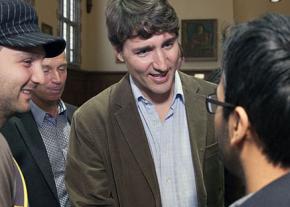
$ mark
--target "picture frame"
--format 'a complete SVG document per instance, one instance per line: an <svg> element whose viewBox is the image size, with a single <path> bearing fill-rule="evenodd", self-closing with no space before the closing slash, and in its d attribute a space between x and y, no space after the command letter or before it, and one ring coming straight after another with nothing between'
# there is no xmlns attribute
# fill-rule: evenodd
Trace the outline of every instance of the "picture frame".
<svg viewBox="0 0 290 207"><path fill-rule="evenodd" d="M181 43L183 50L185 61L217 61L217 19L186 19L181 21Z"/></svg>
<svg viewBox="0 0 290 207"><path fill-rule="evenodd" d="M51 35L53 35L53 27L45 23L42 23L41 26L41 31L44 33Z"/></svg>

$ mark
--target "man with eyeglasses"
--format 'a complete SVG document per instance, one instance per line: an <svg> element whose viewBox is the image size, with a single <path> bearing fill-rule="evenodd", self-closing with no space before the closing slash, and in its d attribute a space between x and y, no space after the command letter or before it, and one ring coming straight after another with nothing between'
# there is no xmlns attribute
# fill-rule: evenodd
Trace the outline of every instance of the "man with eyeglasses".
<svg viewBox="0 0 290 207"><path fill-rule="evenodd" d="M234 26L228 31L223 48L224 52L222 61L223 73L217 89L217 95L210 95L206 98L207 112L215 114L216 135L218 139L225 164L231 171L244 178L246 186L247 195L230 206L253 207L290 207L290 201L290 130L290 17L274 14L267 14L259 19Z"/></svg>

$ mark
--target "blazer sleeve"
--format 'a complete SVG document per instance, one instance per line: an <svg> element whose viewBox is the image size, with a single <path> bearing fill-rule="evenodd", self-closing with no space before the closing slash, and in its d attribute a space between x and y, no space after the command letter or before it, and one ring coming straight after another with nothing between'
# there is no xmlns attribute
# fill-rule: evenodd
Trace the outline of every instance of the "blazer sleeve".
<svg viewBox="0 0 290 207"><path fill-rule="evenodd" d="M204 178L207 194L207 207L224 207L224 167L222 162L219 156L219 152L218 143L215 135L214 126L214 115L207 113L206 136L204 152L203 169ZM209 94L214 92L216 88L216 85L205 81L199 81L205 96ZM204 102L204 108L205 106L205 100Z"/></svg>
<svg viewBox="0 0 290 207"><path fill-rule="evenodd" d="M66 175L65 176L66 187L72 203L74 207L85 206L114 206L114 202L110 188L108 173L105 166L105 145L103 142L106 136L106 130L104 113L105 115L107 113L105 108L108 104L101 101L95 97L86 103L75 112L72 121L69 147L67 157Z"/></svg>

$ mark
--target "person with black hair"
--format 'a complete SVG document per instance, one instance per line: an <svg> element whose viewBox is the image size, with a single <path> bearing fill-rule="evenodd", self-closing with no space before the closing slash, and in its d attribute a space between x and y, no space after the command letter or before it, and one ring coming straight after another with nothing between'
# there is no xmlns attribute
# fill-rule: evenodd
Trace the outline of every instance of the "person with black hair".
<svg viewBox="0 0 290 207"><path fill-rule="evenodd" d="M290 149L290 64L290 17L277 14L268 14L260 18L234 26L229 29L223 44L222 76L217 89L217 93L209 95L206 100L208 112L215 114L216 135L219 141L223 159L227 168L241 177L245 180L247 195L230 206L253 207L290 207L290 201Z"/></svg>

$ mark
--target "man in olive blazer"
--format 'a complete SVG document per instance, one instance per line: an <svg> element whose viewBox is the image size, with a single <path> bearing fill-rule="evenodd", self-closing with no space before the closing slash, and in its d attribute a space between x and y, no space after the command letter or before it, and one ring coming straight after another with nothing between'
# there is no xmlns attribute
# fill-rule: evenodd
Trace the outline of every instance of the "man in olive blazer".
<svg viewBox="0 0 290 207"><path fill-rule="evenodd" d="M152 157L144 129L129 82L129 75L126 75L120 82L110 87L87 102L76 111L73 118L65 179L70 198L74 206L113 206L136 207L150 207L154 206L161 207L161 200L158 182ZM217 143L214 137L213 117L206 112L204 96L213 92L215 88L214 85L179 72L184 94L193 163L195 171L198 202L199 207L216 207L223 206L223 167L217 156Z"/></svg>
<svg viewBox="0 0 290 207"><path fill-rule="evenodd" d="M45 146L31 111L24 113L19 113L8 120L1 130L9 145L13 155L20 167L23 173L26 182L30 207L31 206L52 207L60 207L57 191L50 163ZM67 104L66 103L68 121L71 122L72 115L76 108L77 107Z"/></svg>

